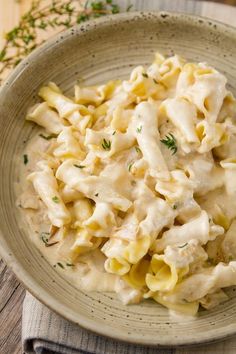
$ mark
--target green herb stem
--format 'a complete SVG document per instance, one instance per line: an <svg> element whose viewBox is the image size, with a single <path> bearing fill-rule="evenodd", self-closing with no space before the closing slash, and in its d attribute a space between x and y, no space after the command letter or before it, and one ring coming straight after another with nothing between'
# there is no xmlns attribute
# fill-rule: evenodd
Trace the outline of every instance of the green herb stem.
<svg viewBox="0 0 236 354"><path fill-rule="evenodd" d="M5 43L3 47L0 51L0 84L5 77L7 72L17 65L31 52L45 41L41 35L42 32L46 32L50 29L55 32L59 32L76 24L79 24L91 19L111 14L115 14L119 12L119 7L113 0L99 1L88 1L84 2L76 0L51 0L50 4L46 6L43 6L44 0L34 0L29 11L22 16L18 25L5 34Z"/></svg>
<svg viewBox="0 0 236 354"><path fill-rule="evenodd" d="M172 151L172 155L174 155L177 151L177 142L173 134L171 133L169 133L165 138L160 140L161 142L162 143L167 146L167 148L171 150Z"/></svg>

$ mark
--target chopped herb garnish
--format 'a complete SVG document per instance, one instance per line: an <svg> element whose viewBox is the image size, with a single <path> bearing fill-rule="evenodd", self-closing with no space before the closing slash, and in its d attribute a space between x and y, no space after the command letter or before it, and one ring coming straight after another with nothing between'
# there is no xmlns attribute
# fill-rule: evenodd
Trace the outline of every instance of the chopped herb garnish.
<svg viewBox="0 0 236 354"><path fill-rule="evenodd" d="M49 140L56 137L54 134L49 135L47 136L43 134L39 134L39 136L46 140Z"/></svg>
<svg viewBox="0 0 236 354"><path fill-rule="evenodd" d="M45 244L46 247L50 247L55 245L59 243L59 241L55 241L55 242Z"/></svg>
<svg viewBox="0 0 236 354"><path fill-rule="evenodd" d="M95 196L98 197L99 195L99 193L96 193Z"/></svg>
<svg viewBox="0 0 236 354"><path fill-rule="evenodd" d="M57 264L60 268L64 269L64 265L60 262L57 262Z"/></svg>
<svg viewBox="0 0 236 354"><path fill-rule="evenodd" d="M142 73L142 76L146 78L148 78L148 77L147 73Z"/></svg>
<svg viewBox="0 0 236 354"><path fill-rule="evenodd" d="M44 244L47 245L48 241L48 236L47 238L46 234L49 235L48 233L42 233L41 236L41 238Z"/></svg>
<svg viewBox="0 0 236 354"><path fill-rule="evenodd" d="M178 248L183 248L189 244L187 243L183 244L185 245L178 246Z"/></svg>
<svg viewBox="0 0 236 354"><path fill-rule="evenodd" d="M111 134L114 135L116 134L116 131L115 131Z"/></svg>
<svg viewBox="0 0 236 354"><path fill-rule="evenodd" d="M86 167L87 166L74 164L75 167L82 169Z"/></svg>
<svg viewBox="0 0 236 354"><path fill-rule="evenodd" d="M142 129L142 126L141 126L136 129L137 133L141 133Z"/></svg>
<svg viewBox="0 0 236 354"><path fill-rule="evenodd" d="M179 205L175 204L171 207L175 210L176 210L178 206Z"/></svg>
<svg viewBox="0 0 236 354"><path fill-rule="evenodd" d="M231 254L228 258L229 261L233 261L234 258Z"/></svg>
<svg viewBox="0 0 236 354"><path fill-rule="evenodd" d="M132 167L134 163L135 162L132 162L128 164L128 171L130 172Z"/></svg>
<svg viewBox="0 0 236 354"><path fill-rule="evenodd" d="M137 153L141 153L141 149L137 146L135 146L135 149Z"/></svg>
<svg viewBox="0 0 236 354"><path fill-rule="evenodd" d="M23 161L25 165L27 164L29 160L28 161L28 156L29 155L25 154L23 156Z"/></svg>
<svg viewBox="0 0 236 354"><path fill-rule="evenodd" d="M57 196L53 196L55 197L52 197L53 202L58 203L59 203L59 198Z"/></svg>
<svg viewBox="0 0 236 354"><path fill-rule="evenodd" d="M173 152L172 155L174 155L177 151L176 139L175 138L173 134L171 133L169 133L169 137L167 134L165 138L166 139L162 139L160 140L161 142L162 143L167 146L167 148L171 150Z"/></svg>
<svg viewBox="0 0 236 354"><path fill-rule="evenodd" d="M53 243L48 243L49 239L48 236L51 234L44 232L41 233L41 238L45 245L45 247L50 247L58 243L59 243L59 241L51 242Z"/></svg>
<svg viewBox="0 0 236 354"><path fill-rule="evenodd" d="M111 146L111 143L108 139L107 141L104 137L102 144L103 149L106 150L110 150Z"/></svg>
<svg viewBox="0 0 236 354"><path fill-rule="evenodd" d="M154 83L157 84L158 84L158 82L154 77L153 79Z"/></svg>
<svg viewBox="0 0 236 354"><path fill-rule="evenodd" d="M71 263L66 262L68 263L65 264L69 267L73 267L75 265Z"/></svg>

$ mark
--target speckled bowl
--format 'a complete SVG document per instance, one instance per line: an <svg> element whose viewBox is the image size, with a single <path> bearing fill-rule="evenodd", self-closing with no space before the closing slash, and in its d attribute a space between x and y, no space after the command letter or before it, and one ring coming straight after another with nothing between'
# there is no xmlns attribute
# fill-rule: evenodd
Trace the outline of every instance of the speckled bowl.
<svg viewBox="0 0 236 354"><path fill-rule="evenodd" d="M146 301L139 305L123 306L114 294L100 293L85 293L77 289L52 268L29 240L25 225L22 221L15 205L16 196L14 190L14 183L17 179L25 141L32 133L32 125L23 121L27 107L38 101L37 92L40 86L50 80L54 81L68 93L77 79L83 77L85 84L101 83L113 78L125 78L132 68L139 64L149 64L153 59L153 55L157 50L168 55L176 53L197 61L208 61L227 76L230 89L235 92L236 86L236 29L205 19L181 14L159 13L130 13L100 19L69 30L57 36L35 51L16 68L0 92L0 152L1 167L0 188L0 251L8 265L31 293L53 310L68 319L86 328L103 335L130 342L151 345L184 345L216 340L236 333L236 298L233 289L229 290L230 300L211 311L202 311L196 319L187 319L179 322L169 317L168 312L165 308L151 301Z"/></svg>

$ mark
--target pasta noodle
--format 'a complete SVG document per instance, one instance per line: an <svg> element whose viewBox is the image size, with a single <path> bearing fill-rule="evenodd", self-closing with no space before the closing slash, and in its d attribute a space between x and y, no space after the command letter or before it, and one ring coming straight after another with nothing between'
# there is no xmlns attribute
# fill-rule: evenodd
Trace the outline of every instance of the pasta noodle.
<svg viewBox="0 0 236 354"><path fill-rule="evenodd" d="M153 64L147 68L140 66L133 69L128 79L111 81L103 85L86 87L75 85L75 97L68 97L52 82L38 90L42 101L30 109L26 118L42 127L51 135L43 134L33 141L25 162L29 172L20 203L47 247L48 256L53 255L56 260L70 266L84 290L116 291L124 303L137 303L144 299L151 298L172 311L192 316L197 314L199 306L209 309L228 299L222 288L236 284L235 274L236 270L236 206L230 207L236 195L236 100L226 87L227 78L206 63L189 63L177 55L167 58L157 52ZM45 148L39 152L34 142L44 138Z"/></svg>

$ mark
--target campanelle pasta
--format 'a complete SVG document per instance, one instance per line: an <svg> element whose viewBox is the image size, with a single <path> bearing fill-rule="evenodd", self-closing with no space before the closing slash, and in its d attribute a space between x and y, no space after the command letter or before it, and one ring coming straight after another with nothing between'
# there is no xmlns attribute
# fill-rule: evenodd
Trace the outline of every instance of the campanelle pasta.
<svg viewBox="0 0 236 354"><path fill-rule="evenodd" d="M75 96L69 98L52 82L40 89L39 94L43 101L30 109L26 118L45 129L28 144L24 156L25 165L21 180L23 192L19 198L28 222L41 241L41 249L58 269L68 275L73 274L85 291L116 291L124 303L136 303L144 299L151 298L171 310L189 315L195 315L200 305L208 309L228 299L222 288L236 284L236 102L232 94L227 90L225 77L206 63L189 63L177 55L167 58L157 52L153 65L146 69L142 65L134 69L127 80L111 81L104 85L87 87L75 86Z"/></svg>

